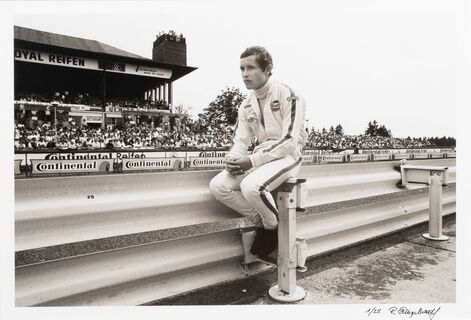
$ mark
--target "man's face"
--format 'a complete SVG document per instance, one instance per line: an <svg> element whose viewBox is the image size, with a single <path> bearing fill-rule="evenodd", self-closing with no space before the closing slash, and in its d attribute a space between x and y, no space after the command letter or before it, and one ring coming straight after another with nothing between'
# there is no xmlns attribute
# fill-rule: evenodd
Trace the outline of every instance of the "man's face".
<svg viewBox="0 0 471 320"><path fill-rule="evenodd" d="M240 67L242 78L247 89L252 89L254 90L259 88L268 80L268 76L269 72L267 71L263 71L260 67L256 61L255 55L251 55L244 58L241 58L240 63Z"/></svg>

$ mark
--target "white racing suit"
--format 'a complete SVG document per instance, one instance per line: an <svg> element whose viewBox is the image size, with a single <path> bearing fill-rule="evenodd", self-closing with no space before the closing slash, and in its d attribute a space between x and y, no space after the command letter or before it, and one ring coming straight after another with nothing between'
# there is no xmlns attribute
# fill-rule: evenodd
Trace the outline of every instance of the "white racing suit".
<svg viewBox="0 0 471 320"><path fill-rule="evenodd" d="M290 177L295 177L300 169L302 158L301 151L307 140L307 134L304 129L305 115L305 106L304 99L296 95L294 91L285 85L269 80L269 86L264 105L260 108L254 92L243 102L238 111L238 119L235 130L233 145L226 158L230 157L237 159L247 156L247 149L251 143L251 139L254 135L260 143L249 157L253 167L241 175L233 176L225 169L210 181L210 190L216 199L250 219L257 226L272 230L276 228L278 224L276 204L270 192L275 189ZM260 110L263 110L264 126L261 121Z"/></svg>

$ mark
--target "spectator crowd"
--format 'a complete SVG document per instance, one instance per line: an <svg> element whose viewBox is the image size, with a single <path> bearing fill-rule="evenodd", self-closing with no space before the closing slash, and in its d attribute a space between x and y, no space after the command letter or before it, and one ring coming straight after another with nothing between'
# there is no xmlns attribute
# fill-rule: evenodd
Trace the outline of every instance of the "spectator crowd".
<svg viewBox="0 0 471 320"><path fill-rule="evenodd" d="M34 129L27 129L24 125L20 124L15 126L14 140L15 140L15 150L32 149L43 149L47 148L68 150L87 149L159 149L164 150L187 149L203 149L226 148L230 147L232 140L232 134L230 131L220 132L210 131L202 133L197 133L191 132L187 127L183 132L170 131L166 131L161 128L152 129L147 126L134 126L124 129L112 127L93 129L95 128L63 127L57 130L57 134L52 125L48 123Z"/></svg>
<svg viewBox="0 0 471 320"><path fill-rule="evenodd" d="M168 131L161 128L152 129L144 125L125 128L110 127L104 128L91 128L75 126L58 128L57 132L49 122L32 129L27 128L21 124L15 125L14 139L15 150L36 149L67 149L71 150L82 149L147 149L173 150L184 149L199 149L230 148L232 141L232 128L211 128L204 132L192 132L187 126L182 132ZM370 149L413 148L436 147L426 138L389 138L377 136L357 135L337 135L332 133L316 131L312 129L309 134L309 138L306 148L339 151L347 149Z"/></svg>
<svg viewBox="0 0 471 320"><path fill-rule="evenodd" d="M101 108L102 104L102 99L90 96L88 93L72 93L68 91L61 92L56 92L52 94L20 93L15 96L15 101L36 102L49 103L56 102L65 104L86 105L94 108ZM112 99L108 98L106 102L107 106L121 107L126 110L131 110L135 109L140 111L145 110L171 110L171 106L166 100L138 99Z"/></svg>
<svg viewBox="0 0 471 320"><path fill-rule="evenodd" d="M359 149L384 149L407 148L416 148L433 147L432 143L427 138L398 138L377 136L361 135L338 135L331 132L323 132L311 130L306 148L315 149L326 149L341 150L358 148Z"/></svg>

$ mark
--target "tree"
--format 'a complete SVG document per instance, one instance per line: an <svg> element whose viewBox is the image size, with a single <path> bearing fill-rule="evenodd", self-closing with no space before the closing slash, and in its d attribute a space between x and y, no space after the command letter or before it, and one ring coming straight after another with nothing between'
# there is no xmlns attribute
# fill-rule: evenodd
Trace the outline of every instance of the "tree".
<svg viewBox="0 0 471 320"><path fill-rule="evenodd" d="M376 120L372 121L374 122L369 121L367 129L365 131L365 135L373 136L377 136L378 126L378 124Z"/></svg>
<svg viewBox="0 0 471 320"><path fill-rule="evenodd" d="M344 134L343 128L340 124L336 126L335 129L335 134L338 135L343 136Z"/></svg>
<svg viewBox="0 0 471 320"><path fill-rule="evenodd" d="M198 115L199 117L198 121L201 129L206 130L210 127L215 128L219 128L222 126L226 127L235 125L237 120L238 110L246 96L237 88L231 87L233 88L226 87L226 89L221 91L221 94L217 96L215 100L210 103L209 106L203 109L203 113Z"/></svg>
<svg viewBox="0 0 471 320"><path fill-rule="evenodd" d="M380 126L376 120L373 120L373 122L370 121L366 130L365 129L365 134L371 136L375 137L379 136L386 137L392 137L392 134L390 130L389 130L383 125Z"/></svg>
<svg viewBox="0 0 471 320"><path fill-rule="evenodd" d="M391 131L387 129L384 125L381 125L378 129L377 134L379 135L377 136L388 137L388 138L392 137Z"/></svg>

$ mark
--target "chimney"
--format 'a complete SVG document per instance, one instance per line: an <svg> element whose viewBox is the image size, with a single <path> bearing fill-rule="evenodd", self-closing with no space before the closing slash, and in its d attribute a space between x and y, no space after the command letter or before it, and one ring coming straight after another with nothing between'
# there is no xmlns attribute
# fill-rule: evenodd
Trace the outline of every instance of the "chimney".
<svg viewBox="0 0 471 320"><path fill-rule="evenodd" d="M153 44L152 59L157 62L161 62L165 63L185 66L187 65L186 52L186 40L182 34L178 35L173 31L169 31L168 33L161 32L157 37Z"/></svg>

